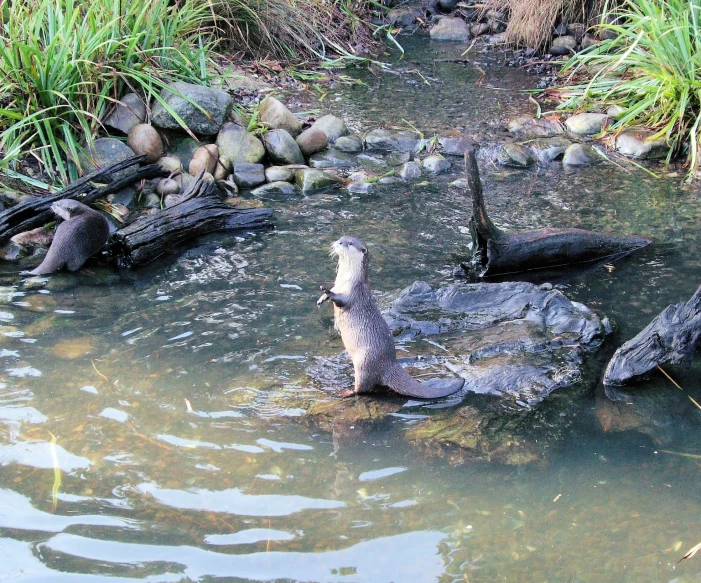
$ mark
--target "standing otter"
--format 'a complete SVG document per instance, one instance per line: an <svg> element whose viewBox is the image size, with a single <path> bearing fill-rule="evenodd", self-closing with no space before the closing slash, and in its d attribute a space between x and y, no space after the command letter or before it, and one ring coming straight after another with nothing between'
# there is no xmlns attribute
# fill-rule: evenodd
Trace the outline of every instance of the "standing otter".
<svg viewBox="0 0 701 583"><path fill-rule="evenodd" d="M344 236L333 244L331 252L339 257L336 280L331 290L321 286L322 294L316 305L330 299L333 304L336 325L340 332L343 343L353 362L355 377L354 388L342 391L341 396L345 397L370 391L376 386L385 386L402 395L421 398L435 398L450 395L461 389L464 383L463 379L434 379L425 383L417 382L398 364L392 335L374 300L369 286L368 271L369 259L367 247L362 241L354 237Z"/></svg>
<svg viewBox="0 0 701 583"><path fill-rule="evenodd" d="M27 273L34 275L43 275L52 273L65 267L70 271L76 271L84 264L87 259L101 250L109 237L109 225L105 217L100 213L73 199L63 199L52 204L51 211L65 220L57 228L51 245L44 259L40 265Z"/></svg>

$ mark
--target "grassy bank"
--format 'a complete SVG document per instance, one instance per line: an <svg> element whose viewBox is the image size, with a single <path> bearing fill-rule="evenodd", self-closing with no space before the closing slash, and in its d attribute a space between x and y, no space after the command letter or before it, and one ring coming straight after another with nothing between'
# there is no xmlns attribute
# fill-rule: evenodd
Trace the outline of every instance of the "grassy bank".
<svg viewBox="0 0 701 583"><path fill-rule="evenodd" d="M618 9L609 14L608 21L616 23L600 25L616 34L614 39L605 41L571 58L563 70L571 84L557 90L563 102L562 107L567 109L594 110L613 104L620 106L622 111L608 131L616 132L628 127L641 126L654 129L656 137L665 137L669 145L669 159L688 148L688 177L695 176L699 166L701 142L701 0L628 0Z"/></svg>
<svg viewBox="0 0 701 583"><path fill-rule="evenodd" d="M17 0L3 4L0 13L0 170L11 168L24 155L33 155L48 178L65 184L80 174L76 164L81 148L101 132L101 120L123 93L133 91L153 101L166 83L176 80L207 84L210 60L218 58L218 48L230 55L302 61L310 60L355 59L357 45L372 42L366 20L375 4L372 0L141 0Z"/></svg>

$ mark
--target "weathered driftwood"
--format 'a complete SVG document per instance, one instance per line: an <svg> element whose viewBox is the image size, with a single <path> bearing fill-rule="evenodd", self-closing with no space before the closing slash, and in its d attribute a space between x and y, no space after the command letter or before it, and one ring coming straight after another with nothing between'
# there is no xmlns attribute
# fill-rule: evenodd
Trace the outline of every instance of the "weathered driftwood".
<svg viewBox="0 0 701 583"><path fill-rule="evenodd" d="M213 184L202 180L201 171L183 194L182 200L175 205L141 218L114 233L107 244L108 253L120 267L134 268L150 262L163 255L188 239L216 231L238 229L251 229L268 227L272 210L267 208L239 209L230 204L220 201L217 187Z"/></svg>
<svg viewBox="0 0 701 583"><path fill-rule="evenodd" d="M701 286L688 302L670 305L636 336L622 345L615 353L607 366L604 377L604 383L608 385L620 385L630 379L644 374L661 364L668 363L688 368L691 364L698 340L701 335Z"/></svg>
<svg viewBox="0 0 701 583"><path fill-rule="evenodd" d="M620 257L631 253L652 243L650 239L634 236L626 236L620 237L579 229L546 228L514 234L505 233L496 227L489 218L484 205L483 194L474 148L468 148L465 153L465 162L468 185L472 196L473 210L470 226L473 242L473 252L472 265L482 276L511 273L564 266L599 260L609 257Z"/></svg>
<svg viewBox="0 0 701 583"><path fill-rule="evenodd" d="M54 220L54 215L51 210L51 205L58 200L69 198L76 199L85 204L114 193L141 179L149 179L167 175L169 173L156 164L145 166L139 169L134 173L118 180L112 180L112 175L124 169L144 161L145 156L136 156L126 160L102 169L97 170L74 182L66 188L52 195L38 197L32 200L17 205L0 214L0 244L4 243L16 234L36 228ZM93 184L97 182L107 182L106 186L98 187Z"/></svg>

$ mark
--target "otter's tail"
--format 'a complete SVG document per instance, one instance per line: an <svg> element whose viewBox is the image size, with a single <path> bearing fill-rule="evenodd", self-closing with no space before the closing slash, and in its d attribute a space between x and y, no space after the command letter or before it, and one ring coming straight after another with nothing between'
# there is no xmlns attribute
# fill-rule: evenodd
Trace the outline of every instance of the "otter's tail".
<svg viewBox="0 0 701 583"><path fill-rule="evenodd" d="M382 384L401 395L424 399L429 399L447 396L457 392L464 386L464 379L443 379L437 378L424 382L420 382L412 377L396 362L395 366L390 369L383 379Z"/></svg>

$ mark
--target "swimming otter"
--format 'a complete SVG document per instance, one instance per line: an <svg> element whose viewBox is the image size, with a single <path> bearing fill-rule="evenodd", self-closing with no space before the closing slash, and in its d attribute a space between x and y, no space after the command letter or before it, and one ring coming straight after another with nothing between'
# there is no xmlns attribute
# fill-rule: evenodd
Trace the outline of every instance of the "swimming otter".
<svg viewBox="0 0 701 583"><path fill-rule="evenodd" d="M109 226L105 217L99 212L73 199L63 199L52 204L51 211L65 220L57 228L51 245L44 259L40 265L27 273L33 275L43 275L52 273L64 267L71 271L76 271L84 264L87 259L101 250L109 237Z"/></svg>
<svg viewBox="0 0 701 583"><path fill-rule="evenodd" d="M354 237L344 236L333 244L331 252L339 257L336 280L331 290L321 286L322 294L316 305L330 299L333 304L336 325L340 332L343 343L353 362L355 375L354 388L342 391L341 396L346 397L370 391L376 386L385 386L402 395L427 399L447 396L460 390L465 382L461 379L434 379L425 383L415 381L397 362L393 337L373 298L368 279L369 256L367 248L362 241Z"/></svg>

